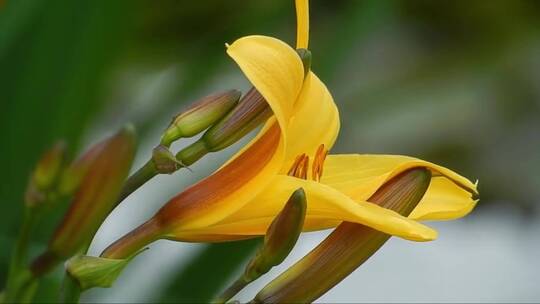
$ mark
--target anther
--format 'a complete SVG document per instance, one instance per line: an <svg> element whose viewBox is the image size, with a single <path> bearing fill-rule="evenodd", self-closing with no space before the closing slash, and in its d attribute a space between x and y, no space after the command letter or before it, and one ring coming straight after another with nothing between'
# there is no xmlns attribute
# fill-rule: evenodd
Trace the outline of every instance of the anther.
<svg viewBox="0 0 540 304"><path fill-rule="evenodd" d="M315 154L312 167L312 179L316 181L320 181L321 178L323 173L324 162L328 154L328 150L324 148L326 147L322 143L318 148Z"/></svg>
<svg viewBox="0 0 540 304"><path fill-rule="evenodd" d="M290 169L288 172L288 175L291 176L304 179L307 179L307 175L309 164L309 158L306 154L302 154L297 156Z"/></svg>

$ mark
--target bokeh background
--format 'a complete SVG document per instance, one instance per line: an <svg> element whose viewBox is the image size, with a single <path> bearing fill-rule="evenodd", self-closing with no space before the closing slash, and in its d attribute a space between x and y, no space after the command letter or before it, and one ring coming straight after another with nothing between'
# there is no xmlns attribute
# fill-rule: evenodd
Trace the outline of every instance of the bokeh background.
<svg viewBox="0 0 540 304"><path fill-rule="evenodd" d="M538 213L540 195L540 1L392 0L311 0L311 48L313 55L313 70L326 82L341 110L342 131L333 152L409 154L442 164L480 182L481 200L477 209L464 220L434 224L440 231L440 240L419 244L392 238L371 260L319 300L325 302L540 302L537 271L540 267L540 221ZM293 0L226 0L194 1L156 0L77 1L65 0L0 0L0 169L0 285L4 286L10 250L22 216L22 197L30 171L41 152L61 137L67 140L73 155L127 122L136 123L140 136L136 167L144 162L173 114L197 98L221 89L237 88L245 91L250 86L224 51L224 44L246 34L267 34L294 43L295 25ZM84 295L83 302L206 301L234 278L259 241L253 241L214 245L159 242L135 260L112 289L93 290ZM156 178L131 197L111 215L97 235L90 252L96 253L155 212L170 196L209 173L242 145L238 144L220 153L208 156L189 171ZM240 300L247 300L270 279L315 246L328 232L305 234L288 260L240 295ZM61 205L43 220L31 250L37 254L43 247L63 209ZM38 291L38 300L54 301L63 274L59 271L48 276Z"/></svg>

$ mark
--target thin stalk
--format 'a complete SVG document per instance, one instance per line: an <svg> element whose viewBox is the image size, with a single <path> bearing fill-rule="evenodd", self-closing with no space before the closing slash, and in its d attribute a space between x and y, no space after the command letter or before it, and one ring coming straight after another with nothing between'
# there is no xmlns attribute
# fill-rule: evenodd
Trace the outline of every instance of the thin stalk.
<svg viewBox="0 0 540 304"><path fill-rule="evenodd" d="M222 293L212 301L212 303L217 304L221 304L225 303L233 297L251 282L251 280L247 280L244 275L242 277L238 279Z"/></svg>
<svg viewBox="0 0 540 304"><path fill-rule="evenodd" d="M80 298L82 291L80 287L78 282L66 271L64 277L60 299L59 303L79 303Z"/></svg>
<svg viewBox="0 0 540 304"><path fill-rule="evenodd" d="M130 195L138 189L144 184L158 174L158 172L154 164L152 158L139 169L132 175L128 178L115 205L116 206L119 204Z"/></svg>
<svg viewBox="0 0 540 304"><path fill-rule="evenodd" d="M14 302L18 301L22 298L27 298L29 293L32 293L32 285L34 285L28 277L28 275L25 263L27 259L28 244L31 232L36 221L35 211L25 207L21 228L15 246L13 250L9 268L5 298L6 302Z"/></svg>

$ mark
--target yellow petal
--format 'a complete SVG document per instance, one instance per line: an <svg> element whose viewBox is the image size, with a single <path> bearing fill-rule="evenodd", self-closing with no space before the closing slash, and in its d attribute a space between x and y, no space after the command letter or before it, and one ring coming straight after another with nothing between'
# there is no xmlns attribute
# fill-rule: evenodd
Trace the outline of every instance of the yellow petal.
<svg viewBox="0 0 540 304"><path fill-rule="evenodd" d="M425 167L431 170L435 176L425 196L411 215L412 218L421 219L453 219L465 215L475 207L475 201L472 194L477 194L476 186L467 179L448 169L434 164L411 157L394 155L330 155L325 162L324 173L321 182L339 190L357 200L364 200L368 198L386 181L407 169L415 167Z"/></svg>
<svg viewBox="0 0 540 304"><path fill-rule="evenodd" d="M326 87L314 73L310 72L306 77L303 87L294 108L294 114L290 121L287 130L287 147L285 161L282 171L284 173L289 169L295 158L300 154L305 153L312 159L319 145L324 144L328 151L333 145L339 132L340 123L338 110L330 93Z"/></svg>
<svg viewBox="0 0 540 304"><path fill-rule="evenodd" d="M283 130L288 125L288 121L292 115L294 104L303 85L304 73L303 66L301 61L295 50L279 39L265 36L248 36L239 39L232 44L227 48L227 52L238 65L248 79L267 101L272 109L277 120Z"/></svg>
<svg viewBox="0 0 540 304"><path fill-rule="evenodd" d="M296 7L297 21L297 41L296 48L308 48L309 36L309 0L296 0L295 3Z"/></svg>
<svg viewBox="0 0 540 304"><path fill-rule="evenodd" d="M231 161L210 176L189 188L172 199L156 214L158 220L167 230L169 236L174 237L176 231L208 226L226 217L241 208L262 190L283 165L288 123L293 113L294 105L302 88L304 77L303 65L295 50L280 40L264 36L247 36L239 39L228 47L227 52L239 66L246 76L266 100L273 111L276 123L269 122L260 135L245 149Z"/></svg>
<svg viewBox="0 0 540 304"><path fill-rule="evenodd" d="M431 182L427 192L420 203L408 217L417 220L450 220L460 218L471 212L476 205L477 201L472 199L470 193L459 187L444 177L434 177Z"/></svg>
<svg viewBox="0 0 540 304"><path fill-rule="evenodd" d="M264 235L268 226L281 209L292 192L301 187L307 193L307 209L304 230L308 231L328 228L336 225L343 221L359 223L389 234L416 241L426 241L435 239L437 235L436 231L415 221L402 216L395 212L365 201L355 201L342 193L328 186L312 181L308 181L287 176L279 175L274 178L267 188L258 195L248 204L231 216L212 226L190 231L185 230L176 233L186 239L196 240L196 235L221 235L222 239L226 235L236 236L257 235Z"/></svg>

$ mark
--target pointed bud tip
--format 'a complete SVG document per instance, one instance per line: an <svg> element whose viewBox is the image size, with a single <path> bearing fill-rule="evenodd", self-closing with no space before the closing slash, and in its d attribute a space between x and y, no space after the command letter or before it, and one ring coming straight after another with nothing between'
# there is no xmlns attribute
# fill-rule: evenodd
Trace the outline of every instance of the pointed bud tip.
<svg viewBox="0 0 540 304"><path fill-rule="evenodd" d="M304 48L301 48L296 50L302 62L304 69L304 74L307 75L311 68L312 54L309 50Z"/></svg>
<svg viewBox="0 0 540 304"><path fill-rule="evenodd" d="M305 192L303 188L298 188L298 189L294 191L290 198L290 201L293 201L298 204L305 205L306 205L306 196Z"/></svg>
<svg viewBox="0 0 540 304"><path fill-rule="evenodd" d="M192 104L184 111L174 117L171 123L162 135L161 144L168 147L175 141L181 138L192 137L207 129L216 123L236 106L241 96L241 91L233 89L209 95L202 98Z"/></svg>
<svg viewBox="0 0 540 304"><path fill-rule="evenodd" d="M25 195L25 204L30 207L37 206L47 201L51 201L51 198L55 195L62 172L65 168L67 155L67 144L61 139L45 152L38 161L35 167L28 184Z"/></svg>
<svg viewBox="0 0 540 304"><path fill-rule="evenodd" d="M128 123L121 128L119 132L121 134L126 135L130 137L136 137L136 130L135 126L131 123Z"/></svg>
<svg viewBox="0 0 540 304"><path fill-rule="evenodd" d="M304 189L300 188L294 191L280 213L275 218L267 230L266 233L263 246L259 250L254 258L250 262L245 271L244 277L249 281L256 279L267 272L273 267L282 263L292 250L298 239L303 227L306 213L306 197Z"/></svg>
<svg viewBox="0 0 540 304"><path fill-rule="evenodd" d="M237 141L269 118L272 114L271 110L263 96L254 88L252 87L241 99L236 107L205 132L201 139L209 150L213 152L219 151L231 145Z"/></svg>

